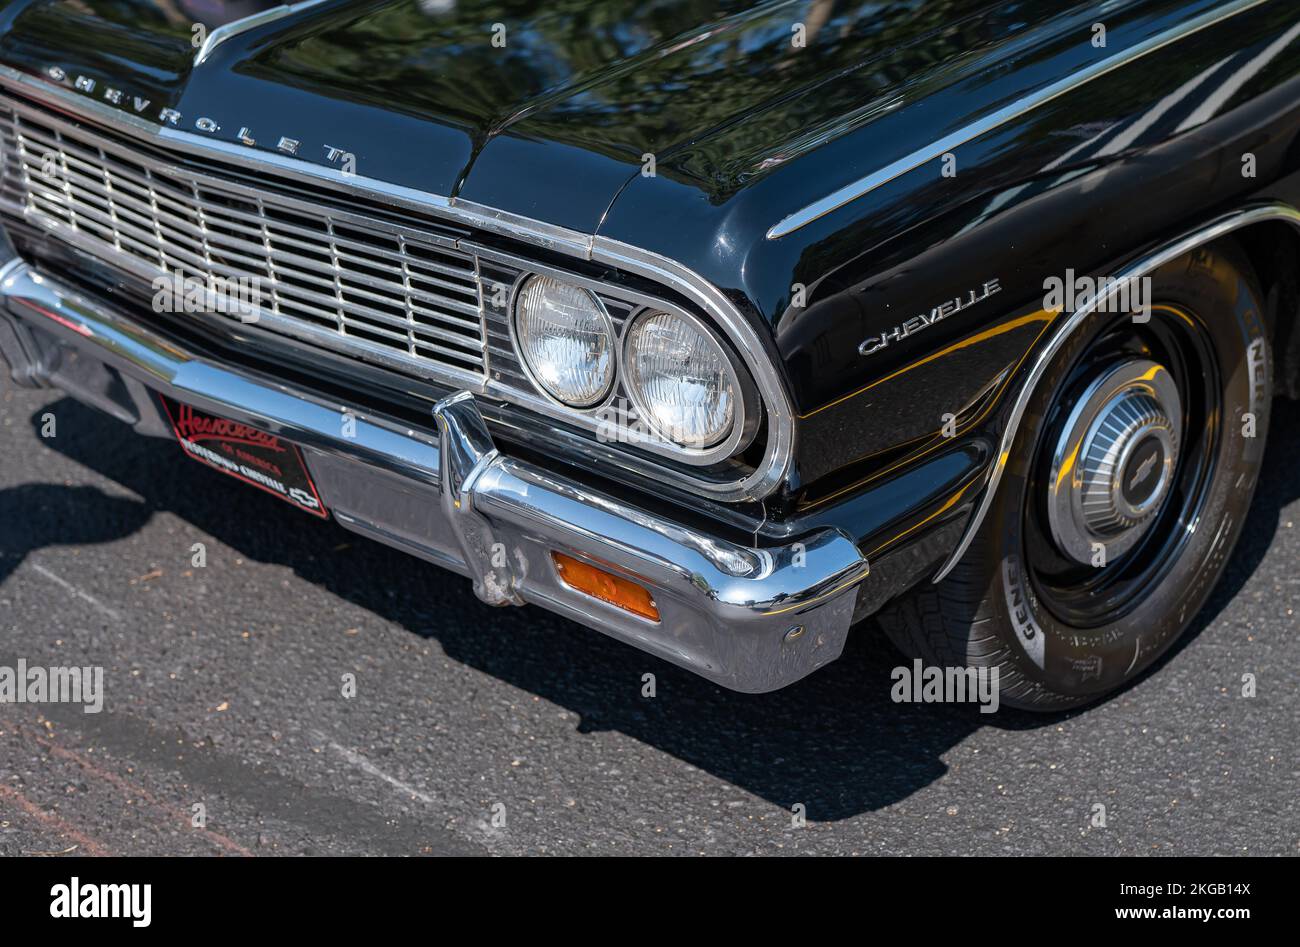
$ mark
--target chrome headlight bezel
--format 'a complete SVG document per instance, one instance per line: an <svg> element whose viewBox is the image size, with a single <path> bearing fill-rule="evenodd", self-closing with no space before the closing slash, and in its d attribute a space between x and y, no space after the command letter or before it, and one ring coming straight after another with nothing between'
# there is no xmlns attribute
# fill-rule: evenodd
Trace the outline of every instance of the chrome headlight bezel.
<svg viewBox="0 0 1300 947"><path fill-rule="evenodd" d="M501 254L500 260L522 265L511 285L505 305L512 349L536 400L535 406L553 418L569 421L598 435L610 418L622 419L621 410L628 407L641 423L633 439L609 445L650 457L664 458L697 468L723 463L743 451L755 437L763 418L762 401L753 378L726 337L705 320L672 301L571 272ZM685 446L663 436L655 429L627 387L625 355L630 327L647 313L664 312L688 322L693 328L707 334L723 355L736 394L733 426L721 440L703 447ZM523 288L535 276L546 276L587 291L610 321L617 360L614 380L603 399L583 407L570 406L552 396L535 376L525 356L520 337L518 314Z"/></svg>

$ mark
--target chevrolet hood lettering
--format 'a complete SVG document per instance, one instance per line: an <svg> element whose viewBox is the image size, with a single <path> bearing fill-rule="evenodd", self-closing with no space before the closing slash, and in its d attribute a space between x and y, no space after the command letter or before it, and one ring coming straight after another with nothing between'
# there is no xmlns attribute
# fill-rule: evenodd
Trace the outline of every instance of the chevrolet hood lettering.
<svg viewBox="0 0 1300 947"><path fill-rule="evenodd" d="M80 74L73 75L60 66L53 65L45 68L44 73L51 81L64 85L113 105L127 106L137 114L155 119L159 124L197 131L216 136L223 131L222 123L208 115L197 115L191 123L182 112L170 107L164 107L146 113L151 103L149 99L126 94L119 88L107 86L100 87L96 79ZM302 151L302 141L285 136L273 136L276 150L295 156L306 156ZM341 157L353 154L335 145L321 144L324 165L336 165ZM257 147L257 140L250 125L238 125L238 132L230 139L249 147ZM313 5L324 0L310 0L297 6Z"/></svg>

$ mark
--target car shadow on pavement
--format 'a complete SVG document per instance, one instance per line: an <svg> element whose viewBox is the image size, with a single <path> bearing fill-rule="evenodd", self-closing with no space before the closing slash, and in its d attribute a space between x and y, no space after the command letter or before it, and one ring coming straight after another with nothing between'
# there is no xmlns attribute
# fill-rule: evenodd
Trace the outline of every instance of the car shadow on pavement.
<svg viewBox="0 0 1300 947"><path fill-rule="evenodd" d="M68 398L54 405L62 431L90 432L41 442L146 498L143 505L112 500L93 488L30 484L0 492L0 537L21 551L118 537L140 527L154 512L167 511L205 531L250 560L288 566L302 579L423 637L434 638L449 657L580 715L579 732L618 731L786 809L802 803L810 821L835 821L899 802L945 774L944 754L982 726L1020 731L1055 724L1069 716L1029 714L1007 708L985 716L973 706L895 704L890 697L892 668L903 662L871 620L856 629L842 658L803 681L773 694L747 695L730 692L662 661L537 608L492 609L475 600L467 580L294 510L182 456L171 442L134 436L126 427ZM1288 474L1300 460L1300 408L1278 401L1265 472L1241 543L1224 578L1175 654L1216 616L1243 585L1269 548L1281 509L1300 495L1300 482ZM655 674L656 697L642 697L643 674ZM35 515L36 527L14 525ZM102 512L105 502L118 504L107 517Z"/></svg>
<svg viewBox="0 0 1300 947"><path fill-rule="evenodd" d="M96 487L55 484L27 483L0 491L0 585L25 561L28 554L49 546L79 546L109 542L128 536L143 527L153 512L148 504L135 499L111 496Z"/></svg>

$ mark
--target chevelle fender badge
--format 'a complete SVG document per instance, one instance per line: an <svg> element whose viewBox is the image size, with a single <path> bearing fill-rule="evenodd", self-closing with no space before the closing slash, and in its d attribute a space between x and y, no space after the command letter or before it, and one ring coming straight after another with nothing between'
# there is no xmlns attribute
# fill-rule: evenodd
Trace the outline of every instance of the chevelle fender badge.
<svg viewBox="0 0 1300 947"><path fill-rule="evenodd" d="M1001 290L999 280L995 278L983 283L981 287L969 291L966 295L945 301L931 308L929 312L917 315L885 332L869 337L861 343L858 350L862 356L870 355L886 347L892 342L897 342L929 327L955 313L982 302Z"/></svg>

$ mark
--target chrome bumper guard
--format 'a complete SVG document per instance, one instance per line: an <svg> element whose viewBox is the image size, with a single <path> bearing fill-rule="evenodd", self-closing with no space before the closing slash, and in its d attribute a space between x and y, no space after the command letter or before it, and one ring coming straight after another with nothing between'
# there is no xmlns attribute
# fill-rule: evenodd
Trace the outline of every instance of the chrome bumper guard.
<svg viewBox="0 0 1300 947"><path fill-rule="evenodd" d="M325 505L344 526L468 576L481 600L494 605L531 603L583 623L734 690L762 693L791 683L840 656L851 620L857 586L869 568L850 537L828 528L779 547L751 548L703 533L499 452L470 392L457 393L434 406L437 435L311 395L181 349L110 306L87 298L16 259L0 269L0 350L18 383L54 386L133 425L142 434L173 436L159 411L156 391L218 415L254 426L298 444ZM648 587L661 617L656 622L576 590L559 577L550 552L558 551Z"/></svg>

